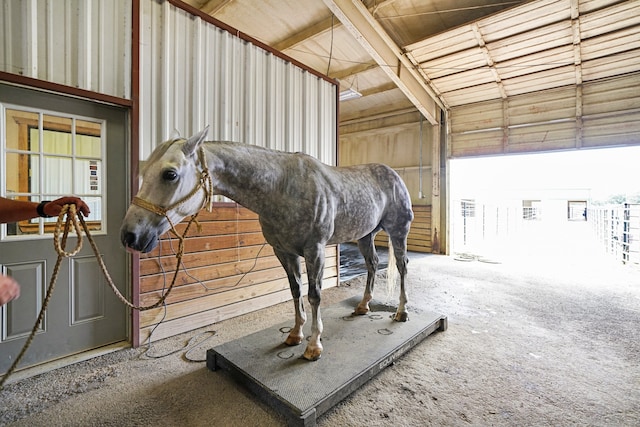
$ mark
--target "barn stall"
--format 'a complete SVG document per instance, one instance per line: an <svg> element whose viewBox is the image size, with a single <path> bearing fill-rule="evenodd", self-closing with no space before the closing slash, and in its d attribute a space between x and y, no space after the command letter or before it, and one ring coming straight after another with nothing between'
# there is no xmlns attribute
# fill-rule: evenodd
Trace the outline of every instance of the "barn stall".
<svg viewBox="0 0 640 427"><path fill-rule="evenodd" d="M186 55L179 61L162 63L160 78L140 58L154 49L154 36L177 29L179 38L193 30L184 21L192 15L202 25L209 20L203 13L223 19L239 35L252 34L265 45L275 46L296 63L306 63L339 80L341 93L349 85L363 96L340 103L338 124L340 137L334 156L338 164L353 164L382 158L399 172L410 187L415 206L423 205L425 221L415 250L432 251L447 252L448 224L446 160L452 157L502 154L533 151L600 147L638 143L637 116L638 100L634 90L623 90L638 87L637 3L632 1L548 2L529 2L500 13L456 23L454 30L442 29L440 34L424 34L429 13L409 13L406 2L397 1L393 8L375 4L351 5L340 1L305 5L309 15L295 24L282 24L283 10L301 6L281 2L269 28L251 29L250 13L267 12L243 1L192 3L188 6L178 2L139 2L133 2L131 15L123 21L146 22L138 35L141 41L128 60L142 78L123 84L139 91L140 97L104 94L51 85L39 74L34 74L34 51L28 59L31 79L19 77L21 66L2 74L4 81L91 98L130 109L132 119L144 122L144 85L180 82L184 72L179 65L199 56L166 44L156 48L156 57ZM135 189L135 149L139 160L175 126L166 121L184 122L183 112L172 112L172 102L184 95L187 85L180 94L149 89L147 96L158 97L168 103L143 126L131 127L131 187ZM158 261L132 259L132 296L145 299L135 283L144 280L143 264L160 266L168 258ZM158 328L157 338L181 332L181 317L190 303L176 300L174 322ZM331 57L329 38L346 41L340 46L356 64L350 67ZM150 323L133 315L132 341L139 344L148 335ZM406 27L416 31L413 35L398 30L391 22L406 11ZM246 215L249 230L252 216L233 205L220 205L230 209L236 220ZM151 292L158 288L158 270L150 273ZM207 320L220 320L214 309L201 315ZM299 25L287 38L280 28ZM37 8L24 8L34 22ZM141 137L144 132L156 132L156 139ZM205 102L189 101L195 111ZM211 303L201 297L194 307ZM62 85L77 86L68 76ZM196 130L198 122L189 131L179 129L186 135ZM163 104L152 100L147 109ZM311 16L313 12L325 17L322 21ZM202 285L184 289L186 295ZM332 18L325 8L332 11L338 19ZM329 87L334 84L318 76ZM325 53L312 57L308 52ZM191 317L184 324L199 320ZM147 13L156 16L144 20ZM331 108L338 109L333 98Z"/></svg>

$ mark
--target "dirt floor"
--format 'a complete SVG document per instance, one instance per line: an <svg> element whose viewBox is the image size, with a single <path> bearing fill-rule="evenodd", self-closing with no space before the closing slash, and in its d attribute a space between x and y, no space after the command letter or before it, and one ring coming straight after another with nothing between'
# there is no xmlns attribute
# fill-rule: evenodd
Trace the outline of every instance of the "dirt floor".
<svg viewBox="0 0 640 427"><path fill-rule="evenodd" d="M319 426L561 426L640 426L640 272L637 267L622 266L601 257L593 258L585 246L570 252L552 245L541 257L517 250L497 258L456 257L410 254L409 277L410 308L434 311L448 316L448 331L435 333L317 420ZM19 426L283 426L284 419L223 373L209 371L203 362L188 362L183 350L163 358L151 358L141 349L126 349L6 385L0 393L0 424ZM208 340L189 354L191 358L204 359L205 349L292 318L292 303L286 303L152 344L150 354L157 355L180 349L190 338ZM363 293L363 276L323 292L323 306ZM386 287L379 281L378 300L387 303ZM197 335L205 331L215 331L215 335Z"/></svg>

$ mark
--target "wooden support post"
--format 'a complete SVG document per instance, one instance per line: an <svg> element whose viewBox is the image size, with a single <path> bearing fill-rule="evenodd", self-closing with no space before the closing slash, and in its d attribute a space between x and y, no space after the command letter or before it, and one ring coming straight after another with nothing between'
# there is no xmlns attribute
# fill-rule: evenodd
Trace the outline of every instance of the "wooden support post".
<svg viewBox="0 0 640 427"><path fill-rule="evenodd" d="M432 188L431 231L432 253L440 253L440 239L442 238L441 219L441 200L440 196L441 192L441 145L440 124L437 124L432 127L431 137L432 149Z"/></svg>

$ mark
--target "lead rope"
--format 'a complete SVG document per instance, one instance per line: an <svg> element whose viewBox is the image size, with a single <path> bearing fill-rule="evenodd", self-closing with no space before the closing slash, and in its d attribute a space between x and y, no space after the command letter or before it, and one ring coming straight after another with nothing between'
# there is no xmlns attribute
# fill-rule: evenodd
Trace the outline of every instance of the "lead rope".
<svg viewBox="0 0 640 427"><path fill-rule="evenodd" d="M66 204L62 209L58 217L54 231L54 247L58 255L53 271L48 289L37 319L32 330L21 351L0 381L0 390L14 371L31 344L42 322L56 283L61 263L64 258L75 256L82 248L82 234L80 230L81 225L99 264L108 284L116 295L124 304L133 309L143 311L158 307L164 303L175 284L179 270L180 263L184 252L184 239L192 223L197 222L198 213L192 216L181 236L177 231L169 218L167 218L171 227L171 231L179 240L178 250L176 254L177 263L175 272L171 283L168 289L156 303L146 306L134 305L124 297L114 284L109 274L95 242L82 215L77 213L75 204ZM77 234L78 241L74 250L70 252L65 251L69 231L72 224ZM60 237L63 220L65 214L64 228Z"/></svg>

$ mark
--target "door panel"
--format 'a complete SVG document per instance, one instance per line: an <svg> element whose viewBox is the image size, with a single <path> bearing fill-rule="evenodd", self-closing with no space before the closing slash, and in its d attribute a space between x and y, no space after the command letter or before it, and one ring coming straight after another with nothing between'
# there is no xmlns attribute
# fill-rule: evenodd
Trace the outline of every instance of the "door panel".
<svg viewBox="0 0 640 427"><path fill-rule="evenodd" d="M6 306L6 328L3 328L2 335L2 340L13 340L27 337L33 328L34 322L38 315L46 292L46 287L44 273L46 269L44 261L37 262L21 263L10 265L5 265L5 271L2 273L11 276L19 283L27 283L33 285L21 287L21 297ZM42 323L46 326L46 320ZM42 331L42 324L39 330Z"/></svg>
<svg viewBox="0 0 640 427"><path fill-rule="evenodd" d="M92 213L86 220L115 285L127 296L127 257L119 242L119 227L127 205L127 111L121 108L0 84L0 109L4 119L0 130L3 140L1 170L3 196L35 200L50 200L63 195L74 194L83 198L90 206ZM89 243L84 236L82 249L78 255L62 260L56 284L41 328L18 368L23 368L126 340L128 336L128 310L108 287ZM32 328L45 297L57 258L52 233L56 219L37 219L4 225L0 241L0 265L4 274L12 275L21 285L21 297L0 308L0 374L6 372L21 349ZM76 248L77 236L70 232L66 250Z"/></svg>

